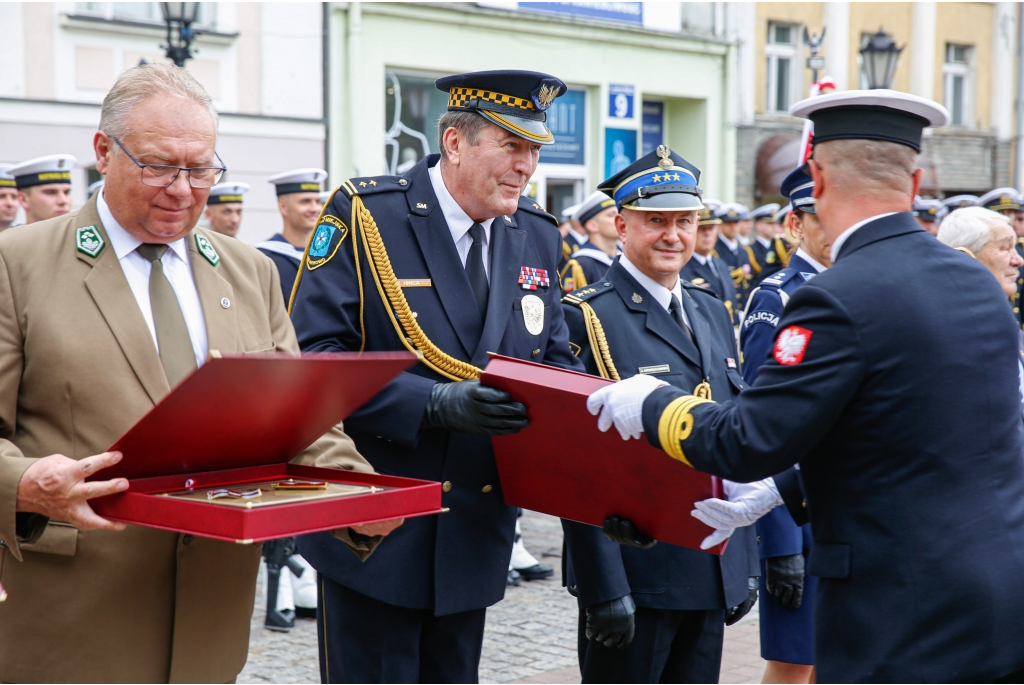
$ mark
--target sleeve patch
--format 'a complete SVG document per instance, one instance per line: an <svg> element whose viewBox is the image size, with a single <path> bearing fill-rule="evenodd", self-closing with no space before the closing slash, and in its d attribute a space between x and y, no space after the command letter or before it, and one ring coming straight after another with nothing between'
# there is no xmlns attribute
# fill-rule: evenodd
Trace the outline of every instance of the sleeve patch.
<svg viewBox="0 0 1024 685"><path fill-rule="evenodd" d="M800 363L804 357L813 332L798 326L790 326L781 331L776 339L773 352L774 360L782 365L795 365Z"/></svg>
<svg viewBox="0 0 1024 685"><path fill-rule="evenodd" d="M779 316L769 311L760 310L753 312L744 320L743 329L746 330L756 323L766 323L774 328L778 326L779 320Z"/></svg>
<svg viewBox="0 0 1024 685"><path fill-rule="evenodd" d="M322 266L333 258L340 246L348 235L348 228L341 220L332 215L324 215L314 232L309 246L306 261L307 268L312 271Z"/></svg>

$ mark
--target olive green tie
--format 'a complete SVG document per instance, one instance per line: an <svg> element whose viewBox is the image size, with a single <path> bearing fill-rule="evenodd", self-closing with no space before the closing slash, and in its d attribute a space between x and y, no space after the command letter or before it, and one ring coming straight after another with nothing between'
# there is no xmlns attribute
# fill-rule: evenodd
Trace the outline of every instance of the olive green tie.
<svg viewBox="0 0 1024 685"><path fill-rule="evenodd" d="M161 362L169 384L172 388L193 370L197 367L194 352L186 322L175 292L163 271L161 258L169 247L163 244L142 244L137 248L137 252L152 263L149 284L149 295Z"/></svg>

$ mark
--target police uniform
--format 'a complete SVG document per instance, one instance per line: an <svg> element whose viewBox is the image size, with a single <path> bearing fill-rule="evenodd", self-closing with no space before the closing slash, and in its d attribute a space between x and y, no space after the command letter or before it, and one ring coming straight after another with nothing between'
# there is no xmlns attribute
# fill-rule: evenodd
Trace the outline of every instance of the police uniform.
<svg viewBox="0 0 1024 685"><path fill-rule="evenodd" d="M588 240L575 249L565 265L560 271L563 292L567 293L584 287L601 279L611 265L614 258ZM603 192L596 191L573 211L573 219L580 225L585 227L586 223L595 216L615 206L615 201Z"/></svg>
<svg viewBox="0 0 1024 685"><path fill-rule="evenodd" d="M352 556L329 532L300 538L300 553L319 571L321 672L323 682L476 682L486 609L504 597L517 509L505 504L490 438L423 425L437 385L477 378L491 352L575 370L584 368L570 350L556 273L561 243L554 218L525 196L514 213L493 218L479 232L445 187L437 154L431 154L403 175L354 178L344 182L325 208L308 244L290 312L304 351L415 351L421 362L397 378L345 422L360 452L382 473L442 482L444 515L407 519L365 563L346 558ZM471 111L534 142L545 144L555 140L544 124L545 110L565 89L563 82L542 73L512 71L469 74L439 79L436 87L449 94L449 111ZM478 285L481 264L469 261L474 254L488 265L486 286ZM487 288L482 314L477 287ZM463 232L457 243L452 227Z"/></svg>
<svg viewBox="0 0 1024 685"><path fill-rule="evenodd" d="M804 572L802 602L798 609L783 605L776 596L766 590L766 560L807 554L811 546L812 536L809 524L798 525L785 507L777 507L756 522L761 570L759 604L761 651L762 659L792 664L814 665L814 637L813 632L814 596L818 580ZM752 293L742 319L739 339L743 362L742 371L744 380L752 385L771 351L772 344L783 310L796 289L826 268L799 248L787 267L766 278ZM815 214L812 179L802 167L789 174L783 183L780 192L802 211Z"/></svg>
<svg viewBox="0 0 1024 685"><path fill-rule="evenodd" d="M680 273L680 277L694 285L712 291L725 306L731 318L735 318L735 305L736 287L730 275L729 266L712 252L706 256L694 253L691 258L684 266ZM700 225L716 225L721 223L720 213L722 205L712 200L707 200L698 214Z"/></svg>
<svg viewBox="0 0 1024 685"><path fill-rule="evenodd" d="M284 298L286 303L290 302L293 287L304 253L304 248L292 245L279 233L255 246L273 261L279 270ZM293 193L321 192L321 184L329 177L324 169L308 168L284 172L268 178L268 182L274 184L277 197Z"/></svg>
<svg viewBox="0 0 1024 685"><path fill-rule="evenodd" d="M809 561L810 573L819 577L815 621L817 679L822 682L981 682L1024 676L1024 654L1018 644L1024 629L1024 558L1015 552L1024 548L1024 442L1017 368L1019 335L1000 289L982 264L939 243L918 226L908 211L869 218L849 228L831 246L834 266L795 291L781 318L771 357L760 370L754 387L732 403L706 402L671 388L658 388L643 401L643 425L648 439L685 464L733 480L757 479L800 463L814 539ZM922 127L947 122L945 110L921 98L890 91L846 91L801 101L790 112L813 119L816 145L832 139L878 137L919 150Z"/></svg>
<svg viewBox="0 0 1024 685"><path fill-rule="evenodd" d="M583 682L718 682L726 609L741 604L749 594L748 578L758 573L752 527L737 530L722 557L663 543L646 550L622 546L605 539L600 528L563 520L566 544L566 585L580 605L579 654ZM689 392L704 384L715 398L732 399L744 386L739 372L731 317L714 293L681 280L674 291L665 289L620 255L601 281L564 296L563 305L571 339L590 374L616 379L646 372ZM663 158L652 152L601 185L612 191L630 177L640 177L615 191L616 200L634 207L635 182L644 185L642 198L665 207L691 207L700 203L696 188L700 172L665 147ZM586 638L586 608L627 596L631 596L636 606L634 639L626 649L610 648ZM673 310L672 297L678 298L682 311ZM693 192L672 192L672 188L691 187Z"/></svg>
<svg viewBox="0 0 1024 685"><path fill-rule="evenodd" d="M761 221L771 222L773 216L781 207L776 203L770 203L756 208L750 212L750 218L754 223L755 227L751 234L751 238L746 248L748 258L753 274L753 283L755 284L780 268L782 268L774 254L770 265L767 260L768 256L773 247L773 239L767 239L760 236L756 230L757 223Z"/></svg>
<svg viewBox="0 0 1024 685"><path fill-rule="evenodd" d="M729 274L735 286L733 311L742 311L749 294L753 274L751 265L746 251L738 239L729 241L720 231L713 255L720 258L729 266ZM745 218L736 208L726 204L717 216L724 223L735 223Z"/></svg>

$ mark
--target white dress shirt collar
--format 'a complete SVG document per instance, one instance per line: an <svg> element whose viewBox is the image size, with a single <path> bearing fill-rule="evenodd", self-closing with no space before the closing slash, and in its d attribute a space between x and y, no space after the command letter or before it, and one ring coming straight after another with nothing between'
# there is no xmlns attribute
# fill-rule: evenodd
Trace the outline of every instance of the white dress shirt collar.
<svg viewBox="0 0 1024 685"><path fill-rule="evenodd" d="M706 265L709 261L711 255L706 255L708 256L697 254L699 253L693 252L692 258L697 260L699 264Z"/></svg>
<svg viewBox="0 0 1024 685"><path fill-rule="evenodd" d="M570 226L568 229L569 234L573 236L577 243L582 244L589 241L588 235L580 233L576 231Z"/></svg>
<svg viewBox="0 0 1024 685"><path fill-rule="evenodd" d="M105 199L102 189L97 197L97 212L117 257L120 260L138 248L143 242L127 232L119 223L113 215ZM168 248L174 252L185 264L189 264L189 257L185 237L168 244Z"/></svg>
<svg viewBox="0 0 1024 685"><path fill-rule="evenodd" d="M771 248L771 241L759 235L756 238L757 242L761 244L764 248Z"/></svg>
<svg viewBox="0 0 1024 685"><path fill-rule="evenodd" d="M801 248L799 248L795 254L810 264L816 271L818 273L825 271L827 267L826 267L817 261Z"/></svg>
<svg viewBox="0 0 1024 685"><path fill-rule="evenodd" d="M833 244L831 250L831 258L834 265L841 248L853 233L866 224L879 219L895 214L897 212L890 212L870 217L855 224L840 234Z"/></svg>
<svg viewBox="0 0 1024 685"><path fill-rule="evenodd" d="M445 185L441 172L441 160L427 171L435 194L453 239L457 244L466 235L475 222L462 208L451 194ZM484 246L486 252L490 243L490 234L493 217L479 223L485 228Z"/></svg>
<svg viewBox="0 0 1024 685"><path fill-rule="evenodd" d="M619 256L620 263L627 271L667 312L671 304L673 295L679 299L681 306L683 294L680 280L677 275L675 285L671 290L666 288L662 285L642 272L623 254ZM683 319L689 326L685 311L681 311Z"/></svg>
<svg viewBox="0 0 1024 685"><path fill-rule="evenodd" d="M739 242L736 240L732 240L726 237L720 233L719 237L726 245L732 252L736 252L739 246Z"/></svg>

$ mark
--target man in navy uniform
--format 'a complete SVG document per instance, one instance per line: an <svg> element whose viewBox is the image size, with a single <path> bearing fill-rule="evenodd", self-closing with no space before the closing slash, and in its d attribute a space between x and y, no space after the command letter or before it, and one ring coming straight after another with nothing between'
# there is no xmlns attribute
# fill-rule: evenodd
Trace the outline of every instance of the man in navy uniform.
<svg viewBox="0 0 1024 685"><path fill-rule="evenodd" d="M814 608L813 596L818 580L807 574L805 559L812 542L809 524L798 525L784 506L769 511L756 525L761 566L759 615L760 619L761 655L767 662L764 682L806 683L812 681L814 658L813 622ZM787 267L766 278L752 292L742 319L739 338L742 355L744 380L752 385L770 352L777 327L784 308L796 289L831 265L830 243L816 215L812 178L802 166L786 176L779 192L791 201L793 209L789 219L790 232L800 240L799 246Z"/></svg>
<svg viewBox="0 0 1024 685"><path fill-rule="evenodd" d="M732 318L714 293L679 279L680 269L693 253L701 204L698 169L663 145L598 186L614 196L619 208L614 221L624 250L600 281L562 298L571 339L589 373L616 380L644 373L690 392L701 387L718 399L734 398L745 385L740 377ZM606 539L599 528L565 520L567 587L579 602L579 657L583 683L656 682L718 683L725 625L739 621L757 598L751 582L757 574L757 556L752 527L739 528L722 557L663 543L644 549L622 546ZM740 486L736 504L755 517L779 502L771 484ZM707 547L722 541L725 536L714 534Z"/></svg>
<svg viewBox="0 0 1024 685"><path fill-rule="evenodd" d="M725 204L717 216L721 221L718 227L718 236L713 255L722 259L729 267L731 277L735 286L734 312L742 311L749 294L753 274L747 253L740 241L738 235L738 223L744 216L738 208L730 204Z"/></svg>
<svg viewBox="0 0 1024 685"><path fill-rule="evenodd" d="M780 207L777 203L770 203L756 208L750 213L750 219L753 223L752 238L747 246L747 252L753 273L755 282L762 280L783 266L775 256L773 250L773 244L777 237L778 227L773 220L774 214L779 211ZM769 253L773 253L772 263L767 262Z"/></svg>
<svg viewBox="0 0 1024 685"><path fill-rule="evenodd" d="M567 293L597 282L605 273L618 253L618 236L615 226L615 217L617 213L614 200L601 191L595 191L577 207L572 218L585 229L587 236L587 242L574 251L562 273L562 290Z"/></svg>
<svg viewBox="0 0 1024 685"><path fill-rule="evenodd" d="M718 236L718 229L721 224L720 214L722 205L713 200L705 200L703 207L698 210L699 225L696 233L694 250L692 256L684 265L680 273L681 278L694 285L714 293L727 309L731 319L735 318L736 287L730 275L730 270L725 261L714 255L714 249Z"/></svg>
<svg viewBox="0 0 1024 685"><path fill-rule="evenodd" d="M818 216L830 240L833 266L795 291L780 320L771 358L761 367L754 385L734 402L711 403L668 386L638 393L632 378L594 393L588 404L624 432L639 433L684 464L731 479L756 480L799 463L814 540L808 563L810 573L819 578L815 614L815 658L818 682L1019 682L1023 678L1024 572L1024 442L1017 363L1019 335L1001 289L983 264L933 239L917 225L909 210L923 175L916 162L924 126L947 123L946 109L921 97L885 90L839 92L795 103L790 112L814 121L814 151L809 164Z"/></svg>
<svg viewBox="0 0 1024 685"><path fill-rule="evenodd" d="M303 257L304 251L319 217L323 206L320 195L322 183L326 181L328 174L324 169L304 168L281 173L268 178L268 182L274 185L278 201L278 207L284 225L281 232L255 246L276 264L281 277L281 284L285 302L289 304L295 280Z"/></svg>
<svg viewBox="0 0 1024 685"><path fill-rule="evenodd" d="M961 194L942 199L943 204L949 212L962 208L977 206L979 201L979 197L974 195L966 194Z"/></svg>
<svg viewBox="0 0 1024 685"><path fill-rule="evenodd" d="M402 176L352 178L335 192L311 238L297 284L291 311L301 346L307 351L415 351L421 360L345 421L361 453L382 473L442 482L444 514L409 520L365 562L350 563L351 553L328 533L300 538L300 553L319 571L321 669L324 682L476 682L487 607L503 598L513 543L516 509L505 504L489 436L516 432L527 425L526 408L501 391L481 386L477 379L491 352L575 370L584 369L570 349L556 273L561 243L554 218L522 193L536 169L541 146L555 141L545 122L547 108L567 89L560 79L536 72L494 71L444 77L435 86L449 95L448 110L438 123L440 156L432 153Z"/></svg>
<svg viewBox="0 0 1024 685"><path fill-rule="evenodd" d="M934 236L938 233L939 225L948 212L945 206L941 200L933 199L923 199L916 196L911 208L911 212L918 224L920 226Z"/></svg>

